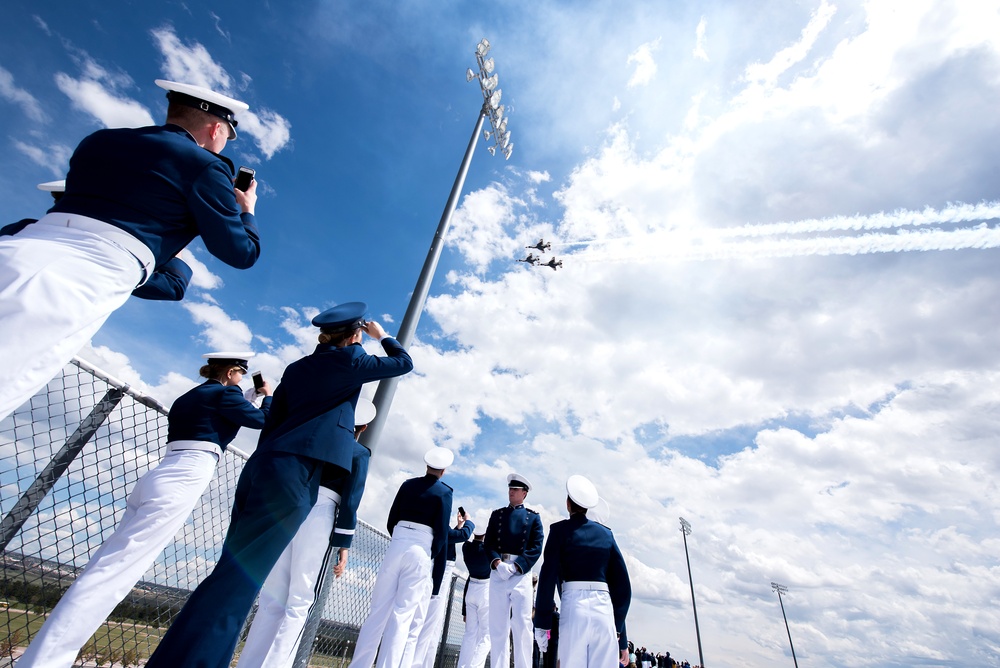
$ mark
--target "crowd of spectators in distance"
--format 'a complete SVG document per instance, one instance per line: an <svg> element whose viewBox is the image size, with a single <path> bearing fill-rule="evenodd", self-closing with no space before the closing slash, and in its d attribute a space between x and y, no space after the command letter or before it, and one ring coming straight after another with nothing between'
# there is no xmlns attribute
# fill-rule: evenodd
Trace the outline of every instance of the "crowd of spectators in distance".
<svg viewBox="0 0 1000 668"><path fill-rule="evenodd" d="M632 641L628 641L629 659L629 664L625 668L692 668L692 665L686 660L682 661L678 661L672 658L669 652L662 652L654 654L647 650L645 646L636 647ZM702 668L697 665L693 668Z"/></svg>

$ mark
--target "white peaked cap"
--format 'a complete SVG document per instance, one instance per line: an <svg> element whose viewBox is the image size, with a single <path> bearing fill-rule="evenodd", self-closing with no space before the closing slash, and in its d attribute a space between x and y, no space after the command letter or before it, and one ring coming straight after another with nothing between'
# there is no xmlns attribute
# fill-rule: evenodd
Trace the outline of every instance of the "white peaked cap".
<svg viewBox="0 0 1000 668"><path fill-rule="evenodd" d="M531 483L523 476L516 473L511 473L506 477L508 487L519 487L524 488L529 492L531 489Z"/></svg>
<svg viewBox="0 0 1000 668"><path fill-rule="evenodd" d="M573 475L568 478L566 485L567 493L571 501L584 508L588 509L596 507L600 498L595 487L591 481L582 475Z"/></svg>
<svg viewBox="0 0 1000 668"><path fill-rule="evenodd" d="M376 407L369 399L359 398L355 410L355 427L369 424L376 417Z"/></svg>
<svg viewBox="0 0 1000 668"><path fill-rule="evenodd" d="M66 183L64 179L63 180L51 181L38 184L37 189L48 192L65 192L65 187Z"/></svg>
<svg viewBox="0 0 1000 668"><path fill-rule="evenodd" d="M424 456L424 461L428 467L442 470L447 468L454 462L454 453L449 449L442 447L434 447L427 451Z"/></svg>

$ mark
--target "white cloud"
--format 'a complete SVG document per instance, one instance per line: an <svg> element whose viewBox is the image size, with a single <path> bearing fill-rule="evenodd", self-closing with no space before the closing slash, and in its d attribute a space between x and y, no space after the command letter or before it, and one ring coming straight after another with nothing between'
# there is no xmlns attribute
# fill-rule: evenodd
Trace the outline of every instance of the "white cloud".
<svg viewBox="0 0 1000 668"><path fill-rule="evenodd" d="M16 149L28 157L37 164L48 169L55 177L64 178L68 168L68 163L72 150L67 146L59 144L52 144L44 148L11 138Z"/></svg>
<svg viewBox="0 0 1000 668"><path fill-rule="evenodd" d="M696 28L696 43L692 53L695 58L704 61L708 61L709 59L705 46L705 35L707 27L707 21L705 17L701 17Z"/></svg>
<svg viewBox="0 0 1000 668"><path fill-rule="evenodd" d="M47 117L38 101L31 93L15 85L13 75L0 65L0 97L21 107L23 112L32 120L40 122L46 121Z"/></svg>
<svg viewBox="0 0 1000 668"><path fill-rule="evenodd" d="M123 90L132 86L133 82L127 75L112 72L104 68L85 54L78 56L82 71L82 76L78 80L62 72L55 73L55 82L59 89L69 97L74 107L91 115L106 127L112 128L123 127L140 127L154 124L153 118L143 105L127 97Z"/></svg>
<svg viewBox="0 0 1000 668"><path fill-rule="evenodd" d="M270 159L275 153L288 145L290 141L290 122L279 114L266 109L261 109L256 112L252 111L242 112L239 116L239 130L242 135L248 135L252 137L266 159Z"/></svg>
<svg viewBox="0 0 1000 668"><path fill-rule="evenodd" d="M177 256L192 268L192 273L191 286L205 290L213 290L222 287L223 283L222 278L211 272L206 265L199 260L190 250L184 249Z"/></svg>
<svg viewBox="0 0 1000 668"><path fill-rule="evenodd" d="M652 42L646 43L638 47L633 53L628 56L627 64L635 64L635 70L628 82L627 87L630 88L647 85L655 76L657 72L657 66L652 54L659 50L660 44L660 40L658 39Z"/></svg>
<svg viewBox="0 0 1000 668"><path fill-rule="evenodd" d="M211 349L220 351L227 350L252 350L251 343L253 338L249 327L243 322L228 315L223 308L213 304L188 300L183 302L183 306L191 315L196 324L202 327L201 337Z"/></svg>

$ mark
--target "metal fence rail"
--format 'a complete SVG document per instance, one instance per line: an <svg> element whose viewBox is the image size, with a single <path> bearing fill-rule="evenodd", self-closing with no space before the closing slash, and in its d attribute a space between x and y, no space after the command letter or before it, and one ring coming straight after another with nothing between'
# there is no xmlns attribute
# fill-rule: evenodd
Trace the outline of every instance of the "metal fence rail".
<svg viewBox="0 0 1000 668"><path fill-rule="evenodd" d="M16 660L58 600L102 542L114 531L134 484L165 454L166 411L161 405L78 358L40 392L0 424L0 667ZM218 465L216 476L186 525L82 650L76 665L142 665L190 592L212 570L228 527L232 496L247 454L231 446ZM347 571L329 587L309 662L313 666L347 666L360 627L366 617L375 576L388 545L388 536L361 521L354 539ZM461 615L462 576L451 580L452 610L434 666L455 667L464 626Z"/></svg>

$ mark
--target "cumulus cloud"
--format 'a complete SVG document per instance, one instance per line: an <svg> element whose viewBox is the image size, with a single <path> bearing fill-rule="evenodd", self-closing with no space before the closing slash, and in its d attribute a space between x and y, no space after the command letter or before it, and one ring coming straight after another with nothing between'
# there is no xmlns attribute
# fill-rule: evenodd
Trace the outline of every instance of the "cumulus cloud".
<svg viewBox="0 0 1000 668"><path fill-rule="evenodd" d="M215 350L250 350L253 337L249 328L245 323L228 315L224 309L214 304L190 301L183 302L184 308L188 311L196 324L202 327L201 336L209 347Z"/></svg>
<svg viewBox="0 0 1000 668"><path fill-rule="evenodd" d="M154 120L147 109L141 104L129 98L126 91L133 87L134 83L129 76L121 72L114 72L103 67L82 51L75 56L82 71L78 79L62 72L55 73L55 82L59 89L69 97L74 107L91 115L106 127L137 127L155 124Z"/></svg>
<svg viewBox="0 0 1000 668"><path fill-rule="evenodd" d="M707 27L707 20L702 16L696 28L696 43L692 53L695 58L704 61L708 61L709 59L705 46L705 35Z"/></svg>

